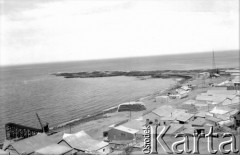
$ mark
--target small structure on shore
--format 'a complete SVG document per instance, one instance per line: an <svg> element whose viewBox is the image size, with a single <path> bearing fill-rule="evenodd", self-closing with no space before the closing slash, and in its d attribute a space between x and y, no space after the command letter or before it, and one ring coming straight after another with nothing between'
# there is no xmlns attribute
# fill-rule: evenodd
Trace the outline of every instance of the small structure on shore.
<svg viewBox="0 0 240 155"><path fill-rule="evenodd" d="M146 108L143 102L126 102L128 103L123 103L119 105L117 110L118 112L127 111L141 111L146 110Z"/></svg>

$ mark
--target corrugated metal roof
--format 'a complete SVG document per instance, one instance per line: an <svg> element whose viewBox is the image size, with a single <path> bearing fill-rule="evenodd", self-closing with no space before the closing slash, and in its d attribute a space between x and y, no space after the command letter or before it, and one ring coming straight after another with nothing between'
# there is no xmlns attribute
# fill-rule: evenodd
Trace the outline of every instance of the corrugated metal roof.
<svg viewBox="0 0 240 155"><path fill-rule="evenodd" d="M64 134L63 136L63 140L68 143L71 147L77 149L77 150L90 151L96 151L102 148L107 146L108 144L108 143L96 140L91 137L86 133L84 131L80 131L80 132L73 134Z"/></svg>
<svg viewBox="0 0 240 155"><path fill-rule="evenodd" d="M40 133L42 134L38 134L34 136L21 140L11 144L9 145L12 146L18 153L22 154L24 153L29 154L39 149L47 146L53 144L53 143L49 137L44 133Z"/></svg>
<svg viewBox="0 0 240 155"><path fill-rule="evenodd" d="M36 150L35 153L40 154L44 154L42 155L47 154L60 155L71 151L72 149L72 148L65 146L57 144L53 144L48 146L47 146L43 148Z"/></svg>

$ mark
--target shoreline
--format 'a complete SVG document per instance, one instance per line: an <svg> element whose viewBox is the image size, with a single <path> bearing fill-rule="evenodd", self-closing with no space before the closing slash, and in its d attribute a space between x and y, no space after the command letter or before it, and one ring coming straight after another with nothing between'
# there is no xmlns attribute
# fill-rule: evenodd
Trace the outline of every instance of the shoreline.
<svg viewBox="0 0 240 155"><path fill-rule="evenodd" d="M203 72L210 72L213 70L211 69L198 69L194 70L169 70L159 71L163 73L164 77L163 79L166 78L172 78L176 80L175 84L163 90L154 92L151 94L144 96L143 96L138 99L134 100L135 101L151 100L155 97L161 95L163 95L176 89L181 85L186 83L191 80L194 79L196 74ZM105 109L94 114L90 114L86 116L68 121L60 124L56 126L50 128L50 130L59 132L66 128L69 128L92 121L107 117L106 114L116 112L118 106L113 106L113 107ZM138 75L140 74L128 76L130 77L132 76L137 78L146 76L145 71L139 71L139 73L142 72L145 74L143 75ZM64 78L65 73L54 73L51 75L59 76L63 76ZM100 78L104 76L99 76L101 77L71 77L74 78ZM234 69L232 68L219 68L219 70ZM161 78L160 76L158 77L152 77L151 75L150 79L153 78ZM152 72L156 73L157 71L150 71L152 74ZM182 80L177 80L175 79L179 78ZM89 73L87 72L79 72L82 73ZM74 73L66 73L69 74L76 74ZM118 75L116 76L120 76L122 75ZM111 76L107 76L105 77L109 77ZM88 72L91 73L93 72Z"/></svg>
<svg viewBox="0 0 240 155"><path fill-rule="evenodd" d="M84 116L80 117L82 118L78 118L65 122L61 123L56 126L50 127L50 130L54 132L58 132L64 130L65 128L69 128L80 125L81 124L86 123L91 121L100 119L108 117L106 114L113 113L117 111L118 105L103 110L95 113L96 114L91 114ZM171 86L171 85L167 88L166 89L154 92L151 94L146 95L134 100L135 101L151 100L152 99L157 96L161 95L166 94L166 93L176 89L180 83L181 84L186 83L186 81L188 81L194 77L188 78L182 78L181 76L181 80L178 80L175 84Z"/></svg>

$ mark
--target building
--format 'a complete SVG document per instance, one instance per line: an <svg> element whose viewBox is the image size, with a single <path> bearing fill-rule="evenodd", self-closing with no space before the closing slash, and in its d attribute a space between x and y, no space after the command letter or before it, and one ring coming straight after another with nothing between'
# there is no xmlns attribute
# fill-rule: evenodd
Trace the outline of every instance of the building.
<svg viewBox="0 0 240 155"><path fill-rule="evenodd" d="M34 152L40 149L44 148L48 146L52 146L50 145L58 143L54 141L48 136L44 133L42 133L31 137L18 141L11 143L3 148L4 150L14 154L34 154ZM59 147L61 147L60 145Z"/></svg>
<svg viewBox="0 0 240 155"><path fill-rule="evenodd" d="M47 146L43 148L39 149L34 152L34 154L40 155L44 155L48 154L51 155L49 154L56 155L62 155L69 154L67 155L72 154L77 154L77 151L75 151L70 147L57 144L53 144L48 146Z"/></svg>
<svg viewBox="0 0 240 155"><path fill-rule="evenodd" d="M111 128L108 132L108 140L110 141L114 141L118 140L116 141L132 140L137 139L137 137L139 130L132 129L121 125L114 127L109 127Z"/></svg>
<svg viewBox="0 0 240 155"><path fill-rule="evenodd" d="M81 131L74 134L64 134L61 141L60 141L57 143L63 145L68 146L80 152L88 153L101 154L106 154L110 152L109 143L102 141L96 140L91 137L86 133L83 131Z"/></svg>
<svg viewBox="0 0 240 155"><path fill-rule="evenodd" d="M165 103L169 102L169 96L158 96L156 97L155 98L156 102L159 103Z"/></svg>
<svg viewBox="0 0 240 155"><path fill-rule="evenodd" d="M130 120L130 121L120 124L115 125L111 125L109 128L110 128L107 132L107 136L109 141L118 141L135 140L139 140L143 138L143 129L145 125L145 122L136 120Z"/></svg>

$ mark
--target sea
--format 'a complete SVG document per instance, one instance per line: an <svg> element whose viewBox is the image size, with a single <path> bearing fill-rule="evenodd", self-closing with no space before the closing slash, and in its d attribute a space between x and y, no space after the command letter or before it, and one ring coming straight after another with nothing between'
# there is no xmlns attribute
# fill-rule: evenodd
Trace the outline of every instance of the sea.
<svg viewBox="0 0 240 155"><path fill-rule="evenodd" d="M211 69L213 61L212 52L206 52L202 53L198 53L174 55L154 56L112 59L66 62L8 66L0 67L0 143L5 139L5 134L4 125L9 122L20 124L32 127L41 128L35 113L39 115L43 123L48 122L51 128L59 124L88 115L92 115L105 109L113 107L125 102L133 101L145 96L164 90L177 83L174 79L149 79L145 80L135 77L127 77L121 76L117 77L91 78L74 78L68 79L52 75L52 73L63 72L101 71L128 71L139 70L143 71L156 70L179 70L202 69ZM239 67L239 51L223 51L221 52L215 52L215 63L217 68L235 68Z"/></svg>

